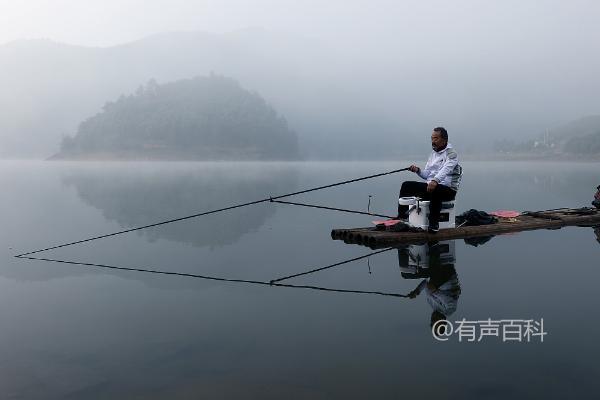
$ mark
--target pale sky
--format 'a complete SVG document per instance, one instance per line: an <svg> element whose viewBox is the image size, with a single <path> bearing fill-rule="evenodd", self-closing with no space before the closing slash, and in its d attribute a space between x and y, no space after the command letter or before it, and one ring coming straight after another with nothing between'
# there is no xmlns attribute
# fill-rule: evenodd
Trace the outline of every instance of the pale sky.
<svg viewBox="0 0 600 400"><path fill-rule="evenodd" d="M511 0L495 1L473 0L319 0L70 0L0 0L0 44L17 39L44 38L66 43L94 46L108 46L135 40L155 33L178 30L195 30L221 33L248 27L259 27L333 40L341 35L360 39L371 37L391 39L411 35L417 41L441 30L471 40L492 36L546 37L555 35L585 37L589 40L599 36L596 27L600 9L600 2L592 0Z"/></svg>
<svg viewBox="0 0 600 400"><path fill-rule="evenodd" d="M301 30L310 33L314 28L319 33L334 32L338 29L352 29L353 21L373 12L372 1L319 1L311 0L297 1L275 0L104 0L24 0L20 1L0 0L0 44L17 39L46 38L65 43L98 46L107 46L134 40L155 33L177 30L196 30L220 33L248 27L259 27L296 32ZM380 2L379 6L386 4L392 6L398 2L390 1Z"/></svg>

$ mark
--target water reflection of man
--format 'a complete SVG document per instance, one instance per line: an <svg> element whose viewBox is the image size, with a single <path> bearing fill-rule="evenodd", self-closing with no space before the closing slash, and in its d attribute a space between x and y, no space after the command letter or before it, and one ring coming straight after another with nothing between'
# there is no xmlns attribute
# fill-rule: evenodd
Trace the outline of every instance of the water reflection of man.
<svg viewBox="0 0 600 400"><path fill-rule="evenodd" d="M461 293L460 283L453 263L455 257L447 255L448 250L448 246L440 243L431 243L427 245L428 247L428 268L423 268L410 278L419 277L425 277L414 290L409 293L409 298L415 298L420 294L424 292L428 303L433 308L430 324L431 328L438 321L447 319L452 314L456 311L459 297ZM399 250L399 257L402 252L406 253L407 249ZM402 277L409 278L404 272ZM402 268L402 259L398 259Z"/></svg>
<svg viewBox="0 0 600 400"><path fill-rule="evenodd" d="M594 228L594 232L596 236L596 240L600 243L600 225L595 227Z"/></svg>

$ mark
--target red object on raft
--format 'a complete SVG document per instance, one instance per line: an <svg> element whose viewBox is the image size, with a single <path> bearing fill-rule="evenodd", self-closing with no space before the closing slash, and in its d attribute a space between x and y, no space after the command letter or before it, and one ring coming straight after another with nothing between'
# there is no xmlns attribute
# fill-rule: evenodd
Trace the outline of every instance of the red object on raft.
<svg viewBox="0 0 600 400"><path fill-rule="evenodd" d="M489 214L497 217L506 218L515 218L521 215L521 213L517 211L509 210L499 210L495 211L489 212Z"/></svg>

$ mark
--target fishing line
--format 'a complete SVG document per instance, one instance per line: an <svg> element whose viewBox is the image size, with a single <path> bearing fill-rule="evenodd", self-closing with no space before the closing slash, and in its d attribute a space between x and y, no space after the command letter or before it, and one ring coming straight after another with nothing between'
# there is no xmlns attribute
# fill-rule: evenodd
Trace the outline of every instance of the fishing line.
<svg viewBox="0 0 600 400"><path fill-rule="evenodd" d="M274 287L293 288L342 293L367 294L371 294L391 297L406 298L409 296L404 294L376 291L368 291L349 289L341 289L307 285L299 285L276 283L263 281L216 277L189 273L164 271L141 268L124 267L104 264L90 263L72 261L38 257L22 256L15 256L16 258L73 265L88 267L94 267L125 271L149 273L163 275L167 275L194 278L215 281L234 283L240 283ZM342 263L348 263L355 260L351 259ZM375 254L378 252L367 255L367 257ZM337 265L343 264L339 262Z"/></svg>
<svg viewBox="0 0 600 400"><path fill-rule="evenodd" d="M272 200L271 202L283 204L294 205L312 208L323 209L342 212L356 214L374 216L388 218L394 218L394 217L386 215L372 213L346 209L337 208L325 206L310 204L304 203L290 202L278 200Z"/></svg>
<svg viewBox="0 0 600 400"><path fill-rule="evenodd" d="M345 261L332 264L322 267L314 269L308 271L286 276L276 279L270 281L270 283L274 283L289 279L296 277L305 275L317 272L348 263L354 261L370 257L370 256L386 252L394 248L390 247L385 249L373 252L366 255L361 256L350 259Z"/></svg>

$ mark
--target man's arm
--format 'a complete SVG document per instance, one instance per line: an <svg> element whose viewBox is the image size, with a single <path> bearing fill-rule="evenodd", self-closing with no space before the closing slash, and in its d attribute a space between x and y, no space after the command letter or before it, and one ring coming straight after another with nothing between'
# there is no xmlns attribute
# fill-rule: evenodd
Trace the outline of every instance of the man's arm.
<svg viewBox="0 0 600 400"><path fill-rule="evenodd" d="M428 177L430 173L431 165L431 156L430 156L427 161L426 165L424 169L419 169L417 172L417 173L422 179L427 180Z"/></svg>
<svg viewBox="0 0 600 400"><path fill-rule="evenodd" d="M458 163L458 158L457 153L453 150L449 148L446 159L444 163L440 169L433 178L437 183L442 182L446 177L446 176L452 172Z"/></svg>

